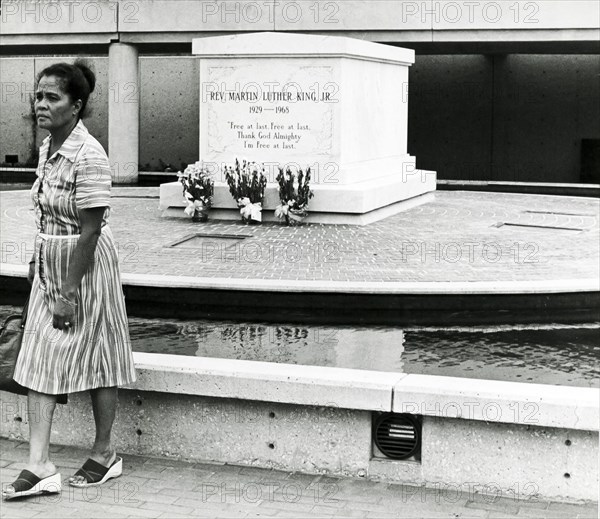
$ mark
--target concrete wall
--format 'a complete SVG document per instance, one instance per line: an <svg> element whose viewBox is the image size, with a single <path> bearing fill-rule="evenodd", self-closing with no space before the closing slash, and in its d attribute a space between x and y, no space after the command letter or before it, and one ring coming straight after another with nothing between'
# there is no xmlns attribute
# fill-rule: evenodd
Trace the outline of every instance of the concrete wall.
<svg viewBox="0 0 600 519"><path fill-rule="evenodd" d="M600 55L515 55L499 56L469 55L419 55L410 73L409 130L409 153L418 157L418 168L437 171L440 179L541 181L550 182L577 182L581 179L581 139L600 139L600 105L596 102L600 95L597 72L600 67ZM198 159L198 72L196 59L186 56L140 57L141 90L140 165L142 170L160 170L162 163L171 164L177 169ZM55 58L1 58L0 62L1 84L0 162L4 162L6 155L18 155L20 164L30 163L35 140L34 130L27 116L35 72ZM127 95L119 86L107 84L107 58L91 58L97 72L99 84L91 102L91 115L85 122L103 145L107 146L107 108L109 95Z"/></svg>
<svg viewBox="0 0 600 519"><path fill-rule="evenodd" d="M157 0L134 2L127 0L85 0L63 3L50 0L2 0L2 15L0 21L1 42L10 45L45 45L50 35L55 44L107 43L112 39L132 42L189 41L202 33L222 31L313 31L345 34L376 41L446 42L534 42L597 41L600 6L595 0L550 0L473 3L450 0L345 0L341 2L322 0L299 2L292 0L233 1ZM556 30L561 30L561 37L556 37Z"/></svg>
<svg viewBox="0 0 600 519"><path fill-rule="evenodd" d="M597 78L600 67L600 56L533 56L525 55L494 58L494 96L492 166L490 179L517 180L524 175L531 181L568 182L578 182L581 169L581 140L585 138L600 139L600 83Z"/></svg>
<svg viewBox="0 0 600 519"><path fill-rule="evenodd" d="M37 157L37 148L35 140L35 127L31 112L35 59L5 58L0 60L0 164L7 160L6 155L18 155L18 163L23 164L31 163Z"/></svg>
<svg viewBox="0 0 600 519"><path fill-rule="evenodd" d="M421 459L401 461L380 458L372 442L372 413L362 410L140 391L121 390L113 438L119 453L166 457L203 462L209 461L306 473L371 479L447 490L453 494L458 488L471 492L485 492L519 501L543 499L572 500L595 500L597 496L598 474L598 432L429 416L423 417ZM94 436L94 424L88 394L70 394L68 406L58 406L53 423L51 443L89 448ZM0 437L28 441L27 405L25 397L1 393ZM34 419L48 419L45 410L39 410Z"/></svg>
<svg viewBox="0 0 600 519"><path fill-rule="evenodd" d="M199 124L199 83L198 60L192 57L148 58L141 57L140 62L140 83L141 87L140 116L140 167L141 171L160 168L161 160L180 169L182 161L187 164L198 160Z"/></svg>
<svg viewBox="0 0 600 519"><path fill-rule="evenodd" d="M35 79L38 73L51 64L63 61L72 63L75 58L67 56L59 57L21 58L0 58L0 164L6 163L6 155L18 155L18 165L37 165L37 150L48 133L42 130L38 131L31 116ZM91 94L87 109L88 115L83 120L90 131L107 150L108 146L108 97L111 93L108 83L108 58L97 58L91 57L86 59L96 74L97 82L95 91Z"/></svg>
<svg viewBox="0 0 600 519"><path fill-rule="evenodd" d="M410 71L408 147L409 153L418 157L418 168L435 167L440 179L455 179L488 178L491 158L492 69L487 56L419 56Z"/></svg>
<svg viewBox="0 0 600 519"><path fill-rule="evenodd" d="M579 182L581 167L581 139L600 139L600 104L596 101L600 96L600 84L597 79L600 62L600 56L568 55L512 55L504 56L458 55L454 56L418 56L411 73L409 109L409 152L418 157L418 168L436 170L441 179L527 181L552 182Z"/></svg>
<svg viewBox="0 0 600 519"><path fill-rule="evenodd" d="M140 113L140 147L139 162L142 170L162 170L161 163L172 164L178 169L182 162L188 163L196 161L198 157L199 78L197 60L191 57L166 57L154 58L140 57L141 92ZM18 165L36 165L32 158L46 135L45 131L36 132L30 115L30 102L37 73L50 64L60 61L73 62L74 56L62 56L58 58L0 58L1 89L0 104L0 163L5 163L7 155L18 155ZM108 58L102 57L87 58L97 76L97 84L88 104L88 114L84 121L89 130L108 151L108 96L128 96L128 85L108 85Z"/></svg>

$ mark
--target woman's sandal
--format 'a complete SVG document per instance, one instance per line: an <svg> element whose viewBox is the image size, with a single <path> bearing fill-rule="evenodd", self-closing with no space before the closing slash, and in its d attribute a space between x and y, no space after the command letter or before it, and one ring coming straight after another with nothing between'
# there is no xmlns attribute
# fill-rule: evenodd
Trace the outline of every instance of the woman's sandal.
<svg viewBox="0 0 600 519"><path fill-rule="evenodd" d="M86 480L82 483L76 482L70 478L69 483L70 485L78 488L101 485L109 479L119 477L122 473L122 458L116 456L114 461L108 468L98 462L90 458L84 464L72 477L81 476Z"/></svg>
<svg viewBox="0 0 600 519"><path fill-rule="evenodd" d="M15 490L14 492L9 492L5 489L2 493L3 498L8 500L13 498L37 495L48 493L59 493L62 489L61 473L56 473L45 478L41 478L27 470L22 470L17 479L11 484Z"/></svg>

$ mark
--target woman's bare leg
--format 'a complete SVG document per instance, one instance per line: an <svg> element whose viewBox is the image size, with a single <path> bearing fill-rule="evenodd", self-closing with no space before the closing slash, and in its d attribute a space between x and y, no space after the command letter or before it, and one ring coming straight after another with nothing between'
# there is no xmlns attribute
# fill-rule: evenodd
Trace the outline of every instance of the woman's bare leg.
<svg viewBox="0 0 600 519"><path fill-rule="evenodd" d="M90 458L107 467L114 461L116 454L111 443L111 433L116 413L117 397L117 386L90 390L93 411L96 427L96 435ZM86 480L81 476L74 476L69 479L76 483L82 483Z"/></svg>
<svg viewBox="0 0 600 519"><path fill-rule="evenodd" d="M50 438L53 416L56 404L57 396L40 393L30 390L28 391L28 418L30 434L29 449L29 462L25 468L42 479L56 473L56 466L49 460L49 448ZM6 488L6 492L10 493L14 491L11 484Z"/></svg>
<svg viewBox="0 0 600 519"><path fill-rule="evenodd" d="M96 427L96 436L94 445L92 449L92 458L101 463L106 465L114 453L111 443L111 433L116 413L117 399L117 386L113 387L108 387L91 390L91 394L94 416Z"/></svg>

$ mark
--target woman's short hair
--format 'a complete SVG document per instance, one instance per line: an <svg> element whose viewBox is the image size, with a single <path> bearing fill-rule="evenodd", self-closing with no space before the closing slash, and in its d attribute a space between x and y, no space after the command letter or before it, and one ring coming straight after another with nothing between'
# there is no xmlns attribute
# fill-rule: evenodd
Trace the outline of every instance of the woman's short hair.
<svg viewBox="0 0 600 519"><path fill-rule="evenodd" d="M82 107L78 115L79 119L84 116L90 94L94 90L96 82L95 76L86 63L80 59L71 64L65 63L58 63L48 66L38 74L37 79L38 84L42 76L54 76L58 78L65 93L68 94L73 102L80 100L82 101Z"/></svg>

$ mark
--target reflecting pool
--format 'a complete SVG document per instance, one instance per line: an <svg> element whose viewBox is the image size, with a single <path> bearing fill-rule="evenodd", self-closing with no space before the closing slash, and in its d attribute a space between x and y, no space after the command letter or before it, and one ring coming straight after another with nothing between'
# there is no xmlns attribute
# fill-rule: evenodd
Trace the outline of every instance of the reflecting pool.
<svg viewBox="0 0 600 519"><path fill-rule="evenodd" d="M282 363L473 378L588 387L600 387L600 323L502 326L488 327L452 327L336 326L281 324L229 321L183 320L157 318L148 319L130 316L129 320L133 351ZM16 307L0 305L0 318L17 311Z"/></svg>

